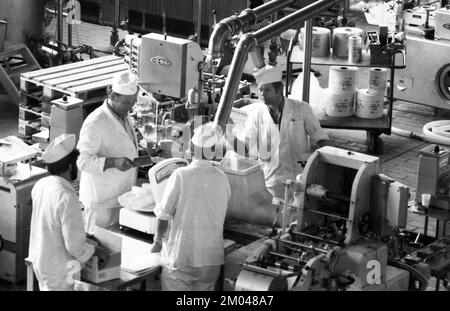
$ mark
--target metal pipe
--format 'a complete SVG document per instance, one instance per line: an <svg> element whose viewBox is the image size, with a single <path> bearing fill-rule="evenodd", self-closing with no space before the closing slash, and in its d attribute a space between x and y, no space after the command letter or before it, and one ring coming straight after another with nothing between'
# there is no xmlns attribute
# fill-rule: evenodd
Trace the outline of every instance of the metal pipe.
<svg viewBox="0 0 450 311"><path fill-rule="evenodd" d="M223 95L222 95L214 121L214 125L219 125L225 133L226 126L231 112L232 106L239 84L244 67L248 58L248 52L256 47L256 40L253 34L247 33L242 36L236 48L225 85Z"/></svg>
<svg viewBox="0 0 450 311"><path fill-rule="evenodd" d="M198 0L197 19L197 42L200 47L201 44L201 31L202 9L202 0Z"/></svg>
<svg viewBox="0 0 450 311"><path fill-rule="evenodd" d="M310 83L311 64L312 46L312 21L313 20L309 19L305 21L305 35L304 42L303 69L303 77L302 86L303 84L302 93L302 100L309 103Z"/></svg>
<svg viewBox="0 0 450 311"><path fill-rule="evenodd" d="M313 17L332 6L345 0L320 0L297 11L281 19L276 22L253 33L247 33L242 36L238 44L230 67L230 71L224 88L224 92L221 98L216 115L215 114L214 124L219 125L225 131L231 111L235 96L244 67L248 57L248 52L257 46L261 43L266 41L272 37L280 34L286 30L297 24ZM210 42L216 43L212 39ZM215 51L210 49L210 53Z"/></svg>
<svg viewBox="0 0 450 311"><path fill-rule="evenodd" d="M214 59L222 57L223 46L226 39L234 35L238 34L239 31L244 30L246 26L256 23L258 19L276 11L285 8L297 0L273 0L254 9L245 9L237 16L233 16L223 19L217 24L215 26L210 38L208 48L210 56Z"/></svg>
<svg viewBox="0 0 450 311"><path fill-rule="evenodd" d="M299 260L301 259L290 256L280 253L269 251L268 254L275 256L280 257L291 260L297 262L301 261Z"/></svg>
<svg viewBox="0 0 450 311"><path fill-rule="evenodd" d="M58 47L61 51L62 47L63 39L63 0L59 0L58 3L57 14L58 12L57 19L57 41Z"/></svg>
<svg viewBox="0 0 450 311"><path fill-rule="evenodd" d="M274 23L255 32L254 34L257 39L258 44L262 43L279 34L289 29L298 25L298 24L316 16L321 12L345 0L319 0L279 20Z"/></svg>

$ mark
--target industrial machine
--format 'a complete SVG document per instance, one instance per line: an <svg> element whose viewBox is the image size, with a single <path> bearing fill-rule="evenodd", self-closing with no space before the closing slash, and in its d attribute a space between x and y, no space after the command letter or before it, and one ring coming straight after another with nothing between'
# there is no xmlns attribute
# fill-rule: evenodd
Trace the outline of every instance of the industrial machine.
<svg viewBox="0 0 450 311"><path fill-rule="evenodd" d="M36 182L40 179L48 175L47 171L38 167L27 164L21 163L21 161L29 161L35 157L37 153L18 138L10 135L9 137L0 140L0 216L0 243L2 246L0 249L0 279L6 280L15 283L25 279L26 275L25 259L28 255L30 228L32 207L31 198L31 190Z"/></svg>
<svg viewBox="0 0 450 311"><path fill-rule="evenodd" d="M431 194L430 206L438 207L443 209L450 210L450 196L449 192L450 186L450 165L449 161L450 157L450 150L445 147L437 145L430 145L420 150L418 170L418 178L415 202L422 202L422 194Z"/></svg>
<svg viewBox="0 0 450 311"><path fill-rule="evenodd" d="M420 104L446 110L450 109L450 29L450 6L441 7L437 2L431 5L424 5L406 10L404 14L406 38L407 45L406 46L406 68L395 71L395 83L396 87L394 95L396 99ZM417 58L420 54L426 56L421 58L420 65L417 65Z"/></svg>
<svg viewBox="0 0 450 311"><path fill-rule="evenodd" d="M297 211L297 218L286 231L283 226L276 236L260 242L260 246L249 252L238 275L236 270L224 274L228 280L235 279L235 289L246 290L268 290L273 288L295 290L409 290L410 272L388 265L389 249L386 243L381 242L381 236L385 237L393 232L394 228L403 227L406 223L408 188L398 183L389 182L390 191L387 196L379 195L377 185L383 184L387 177L379 175L379 158L332 147L323 147L314 152L308 161L299 182L286 183L295 193L296 199L287 206ZM386 224L390 229L383 232L372 232L372 228L380 228L381 224ZM377 211L380 207L384 211Z"/></svg>

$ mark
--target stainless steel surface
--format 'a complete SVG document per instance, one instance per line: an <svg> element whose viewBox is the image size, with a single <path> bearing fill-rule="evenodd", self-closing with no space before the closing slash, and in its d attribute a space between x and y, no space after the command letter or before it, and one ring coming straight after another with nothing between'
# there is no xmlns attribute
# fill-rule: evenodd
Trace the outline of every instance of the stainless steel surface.
<svg viewBox="0 0 450 311"><path fill-rule="evenodd" d="M415 36L407 35L406 56L407 68L395 71L395 85L394 98L433 107L450 110L450 40L429 40Z"/></svg>

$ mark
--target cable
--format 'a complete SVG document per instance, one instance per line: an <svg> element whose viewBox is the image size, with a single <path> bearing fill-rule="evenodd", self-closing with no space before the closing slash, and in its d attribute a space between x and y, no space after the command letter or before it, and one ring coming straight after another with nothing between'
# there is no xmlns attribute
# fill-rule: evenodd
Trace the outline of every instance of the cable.
<svg viewBox="0 0 450 311"><path fill-rule="evenodd" d="M423 134L419 134L412 131L409 131L393 127L391 128L391 132L400 136L411 138L437 144L448 145L450 146L450 120L441 120L439 121L434 121L427 123L423 126Z"/></svg>

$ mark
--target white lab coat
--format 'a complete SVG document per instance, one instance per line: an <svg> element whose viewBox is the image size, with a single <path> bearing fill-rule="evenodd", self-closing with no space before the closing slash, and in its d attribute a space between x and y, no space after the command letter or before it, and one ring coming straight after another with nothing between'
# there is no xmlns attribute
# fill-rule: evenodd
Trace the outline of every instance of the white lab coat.
<svg viewBox="0 0 450 311"><path fill-rule="evenodd" d="M125 157L132 160L138 156L138 143L131 119L127 118L129 128L132 132L133 140L130 136L121 123L108 107L106 101L98 108L89 115L84 122L81 129L79 141L77 147L80 153L77 163L81 171L80 184L80 200L86 209L96 210L106 214L108 209L119 208L118 197L126 192L130 191L136 180L137 174L137 169L133 168L124 172L114 168L103 170L106 157ZM92 233L93 228L88 219L86 219L88 232Z"/></svg>
<svg viewBox="0 0 450 311"><path fill-rule="evenodd" d="M273 187L281 185L283 179L293 179L303 171L299 161L306 161L310 155L310 143L314 144L321 140L329 140L328 135L321 127L310 106L306 103L291 99L285 98L280 130L279 125L275 124L270 114L267 106L263 102L259 102L240 108L248 112L248 118L246 122L246 129L243 135L250 140L250 145L254 147L250 149L250 155L260 160L265 177L267 187Z"/></svg>
<svg viewBox="0 0 450 311"><path fill-rule="evenodd" d="M31 191L33 208L31 220L29 251L28 258L32 263L41 290L71 290L73 286L73 275L77 267L81 267L78 262L85 263L94 253L95 247L86 242L86 236L83 225L81 206L79 202L75 191L69 181L57 176L48 176L37 182Z"/></svg>
<svg viewBox="0 0 450 311"><path fill-rule="evenodd" d="M158 219L170 221L170 228L167 233L161 253L161 262L163 266L173 270L182 267L201 267L222 265L224 261L223 225L231 192L227 175L209 162L204 160L194 160L188 167L178 168L169 178L161 203L155 207L154 212Z"/></svg>

